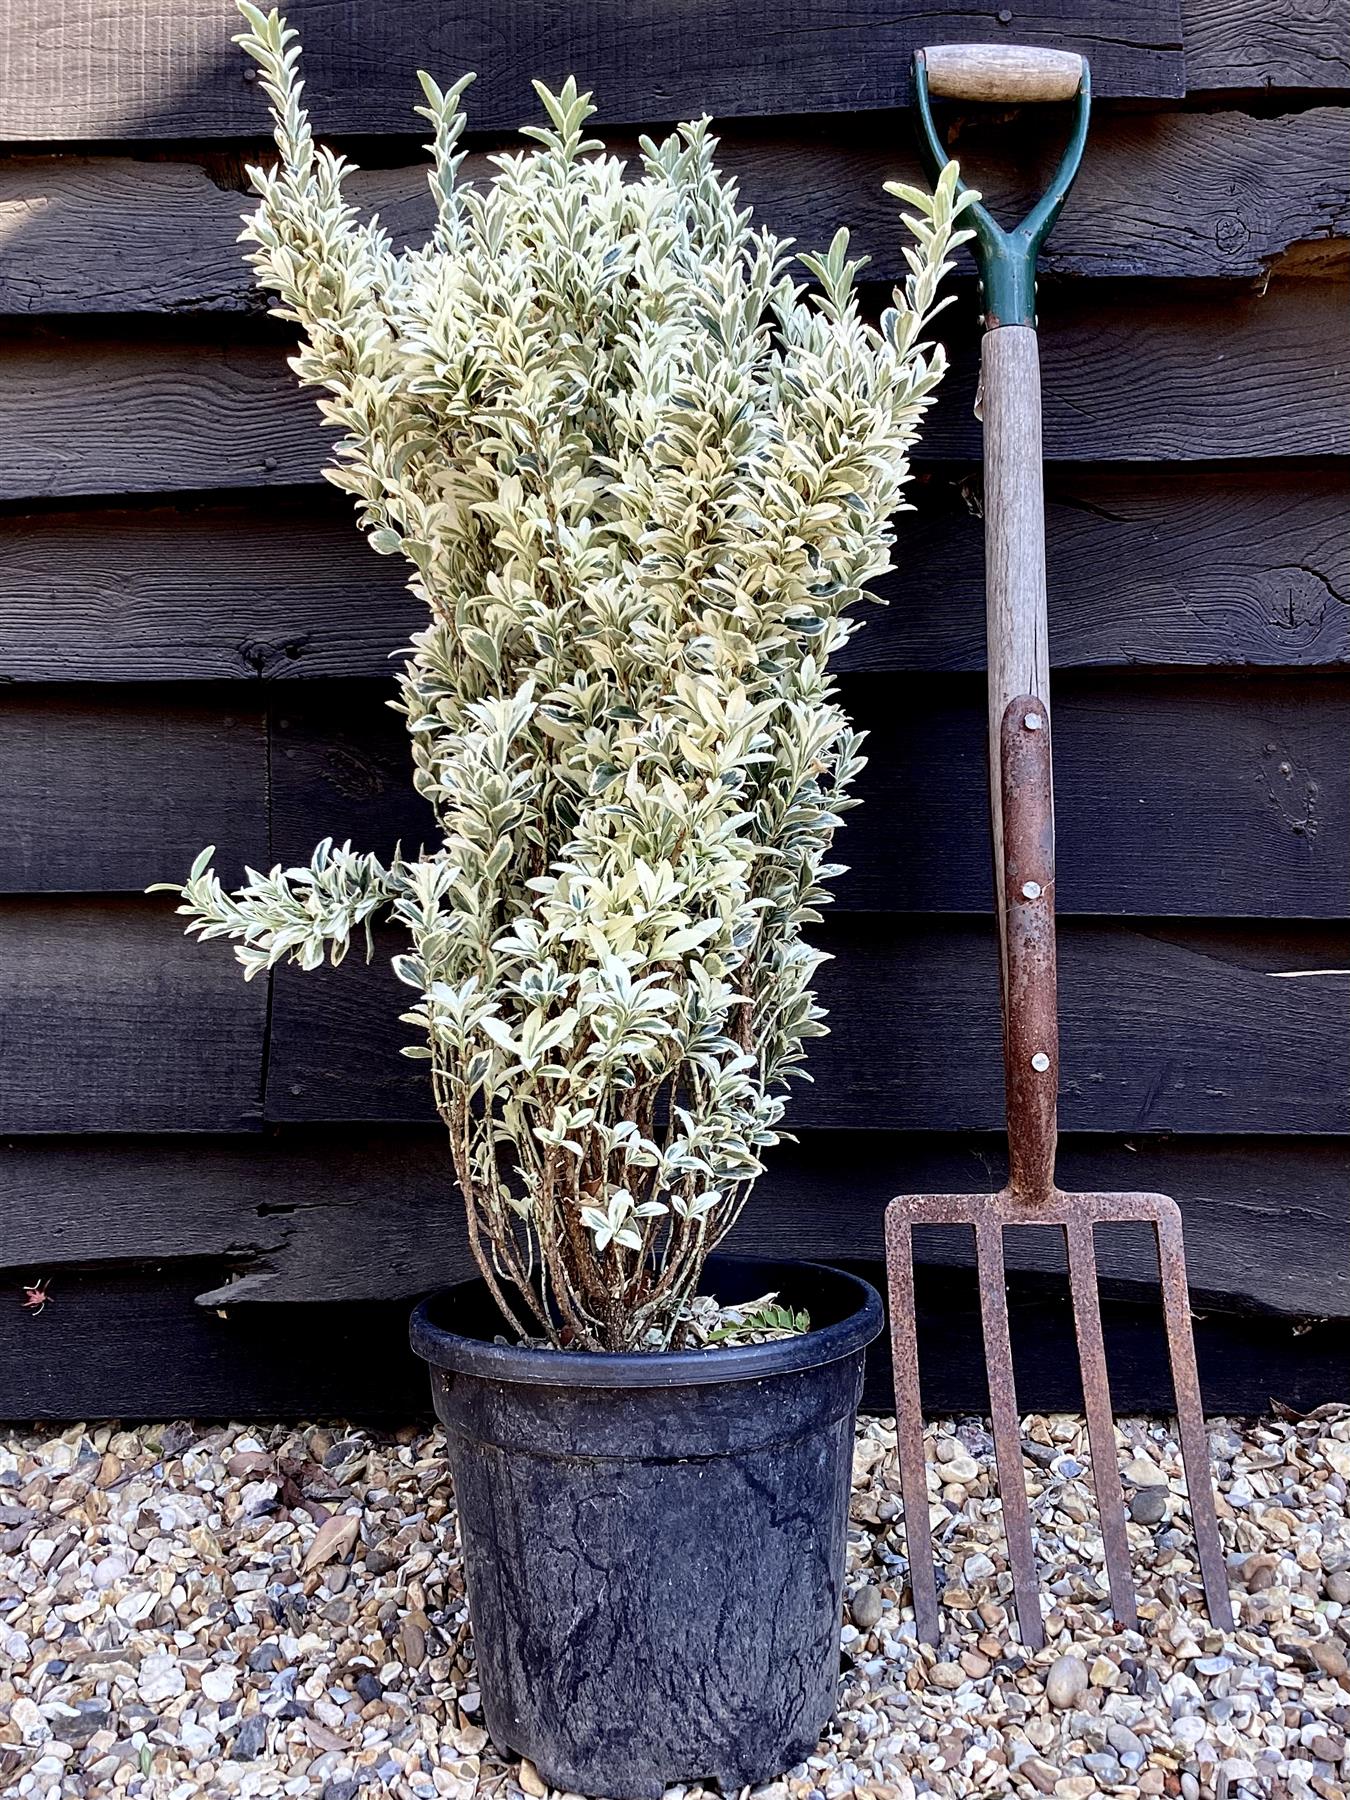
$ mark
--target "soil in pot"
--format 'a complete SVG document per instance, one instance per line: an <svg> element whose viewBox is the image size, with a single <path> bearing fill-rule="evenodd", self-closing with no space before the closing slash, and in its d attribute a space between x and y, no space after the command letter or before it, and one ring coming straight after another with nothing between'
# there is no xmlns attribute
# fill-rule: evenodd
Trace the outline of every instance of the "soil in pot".
<svg viewBox="0 0 1350 1800"><path fill-rule="evenodd" d="M777 1290L784 1304L810 1312L811 1331L764 1345L649 1355L580 1354L494 1343L503 1326L483 1283L469 1282L424 1302L412 1317L412 1346L430 1365L436 1412L447 1430L486 1725L500 1745L531 1758L551 1785L589 1795L653 1797L674 1783L717 1780L726 1790L770 1780L813 1750L835 1703L852 1441L865 1346L882 1328L881 1299L865 1281L820 1266L712 1258L704 1286L729 1304Z"/></svg>

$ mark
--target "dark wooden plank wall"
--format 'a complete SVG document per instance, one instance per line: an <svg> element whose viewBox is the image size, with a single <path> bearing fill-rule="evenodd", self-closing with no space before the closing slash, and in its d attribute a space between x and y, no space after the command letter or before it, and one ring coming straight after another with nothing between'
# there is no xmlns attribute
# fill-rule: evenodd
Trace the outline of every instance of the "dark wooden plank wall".
<svg viewBox="0 0 1350 1800"><path fill-rule="evenodd" d="M389 658L420 620L393 564L366 551L341 500L318 482L323 436L285 368L288 334L264 315L235 246L246 161L263 147L258 93L231 47L226 0L78 0L55 16L23 0L0 21L0 328L5 340L0 479L0 1118L6 1179L0 1257L0 1415L403 1409L422 1393L400 1341L407 1298L469 1267L444 1149L398 1027L387 963L244 985L227 959L182 941L168 901L141 893L213 840L225 870L302 854L325 832L381 849L426 830L387 693ZM1184 1203L1208 1392L1215 1403L1314 1402L1345 1390L1344 1321L1350 1314L1350 472L1346 396L1350 6L1318 0L1047 0L997 26L986 7L812 6L811 58L799 55L804 8L643 0L617 26L614 0L511 9L408 3L342 14L297 0L318 123L366 163L353 192L410 239L427 220L417 138L407 130L411 67L480 65L469 176L527 107L529 73L593 80L619 146L645 125L706 106L725 115L724 160L767 221L811 246L848 220L880 283L901 271L884 178L913 172L901 71L918 36L1068 42L1092 54L1101 104L1086 168L1048 253L1043 291L1052 630L1058 728L1066 1180L1081 1186L1162 1187ZM982 1189L999 1179L1001 1097L983 793L981 528L970 289L945 323L957 366L928 439L886 599L844 658L843 692L871 739L862 810L850 816L823 984L835 1027L793 1109L802 1142L778 1153L737 1244L875 1265L883 1204L897 1189ZM1159 1406L1167 1396L1145 1247L1127 1230L1102 1246L1120 1399ZM934 1404L978 1403L966 1245L950 1233L924 1245ZM1006 209L1023 202L1054 149L1053 122L1025 115L1011 126L959 118L954 143L974 179ZM1045 1309L1058 1255L1037 1233L1012 1252L1014 1317L1049 1324L1026 1339L1027 1397L1071 1405L1061 1320ZM52 1298L39 1318L21 1308L21 1283L42 1275Z"/></svg>

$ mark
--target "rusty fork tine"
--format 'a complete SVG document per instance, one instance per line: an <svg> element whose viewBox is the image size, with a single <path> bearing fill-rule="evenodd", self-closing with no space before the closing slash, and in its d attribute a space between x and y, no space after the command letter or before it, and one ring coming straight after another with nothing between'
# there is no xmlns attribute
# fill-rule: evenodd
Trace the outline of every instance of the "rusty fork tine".
<svg viewBox="0 0 1350 1800"><path fill-rule="evenodd" d="M912 1227L909 1221L893 1216L887 1220L891 1341L896 1400L896 1423L905 1541L918 1636L924 1641L936 1646L940 1632L925 1461L916 1326Z"/></svg>
<svg viewBox="0 0 1350 1800"><path fill-rule="evenodd" d="M1156 1227L1165 1324L1177 1407L1178 1426L1189 1501L1204 1591L1211 1620L1222 1631L1233 1631L1234 1625L1226 1568L1220 1542L1190 1312L1180 1211L1174 1203L1157 1214Z"/></svg>
<svg viewBox="0 0 1350 1800"><path fill-rule="evenodd" d="M1083 1218L1064 1225L1071 1291L1092 1463L1112 1611L1118 1625L1135 1630L1138 1622L1130 1565L1123 1490L1119 1470L1099 1302L1093 1223Z"/></svg>
<svg viewBox="0 0 1350 1800"><path fill-rule="evenodd" d="M1002 1224L997 1218L980 1218L975 1226L981 1312L1004 1529L1012 1569L1017 1615L1023 1644L1032 1651L1042 1648L1044 1639L1016 1399L1005 1282Z"/></svg>

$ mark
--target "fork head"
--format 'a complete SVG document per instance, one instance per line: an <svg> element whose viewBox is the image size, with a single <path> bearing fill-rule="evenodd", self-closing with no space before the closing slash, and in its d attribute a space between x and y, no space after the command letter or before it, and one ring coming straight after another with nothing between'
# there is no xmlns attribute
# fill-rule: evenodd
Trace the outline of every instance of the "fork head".
<svg viewBox="0 0 1350 1800"><path fill-rule="evenodd" d="M1064 1233L1090 1449L1112 1608L1118 1623L1133 1627L1137 1620L1099 1304L1094 1228L1101 1223L1145 1223L1153 1230L1158 1248L1164 1315L1186 1479L1201 1575L1210 1615L1221 1629L1232 1629L1232 1614L1217 1524L1189 1306L1180 1211L1171 1197L1147 1193L1068 1193L1056 1187L1032 1204L1008 1187L994 1195L959 1194L899 1196L888 1205L885 1224L900 1471L911 1582L920 1637L936 1643L940 1632L924 1459L915 1309L913 1231L915 1225L967 1226L973 1229L999 1486L1020 1635L1032 1650L1044 1642L1028 1501L1025 1487L1005 1285L1004 1230L1024 1225L1055 1226Z"/></svg>

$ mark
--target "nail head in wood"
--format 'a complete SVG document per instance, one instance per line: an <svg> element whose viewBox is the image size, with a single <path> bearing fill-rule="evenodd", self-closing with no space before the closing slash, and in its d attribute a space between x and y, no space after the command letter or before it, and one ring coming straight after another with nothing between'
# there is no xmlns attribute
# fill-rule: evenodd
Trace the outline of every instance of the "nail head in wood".
<svg viewBox="0 0 1350 1800"><path fill-rule="evenodd" d="M1031 1059L1031 1065L1034 1070L1039 1073L1047 1072L1050 1067L1050 1058L1045 1052L1036 1052Z"/></svg>

